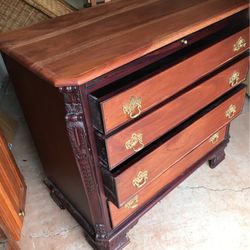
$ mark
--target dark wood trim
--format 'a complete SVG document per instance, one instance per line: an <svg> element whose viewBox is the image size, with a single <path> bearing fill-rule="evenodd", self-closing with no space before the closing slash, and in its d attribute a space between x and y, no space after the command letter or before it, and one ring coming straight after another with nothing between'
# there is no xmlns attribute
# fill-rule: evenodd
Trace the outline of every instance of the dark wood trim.
<svg viewBox="0 0 250 250"><path fill-rule="evenodd" d="M88 197L91 210L92 218L95 224L95 230L97 239L105 238L108 231L111 228L105 196L103 191L103 187L100 183L100 177L97 181L98 176L99 168L95 169L98 171L93 171L95 167L92 156L92 150L90 145L89 138L90 133L88 132L89 126L86 117L87 113L85 105L81 105L85 101L81 98L85 93L81 93L79 87L63 87L65 88L60 88L60 92L64 94L66 114L65 118L69 136L74 153L85 188ZM87 157L88 161L87 165L82 162L82 158ZM100 227L102 229L100 232Z"/></svg>
<svg viewBox="0 0 250 250"><path fill-rule="evenodd" d="M81 98L83 106L83 110L85 115L85 119L87 139L89 151L89 155L91 158L91 165L92 171L94 174L98 184L98 188L99 192L94 194L94 199L98 198L99 202L98 207L95 207L95 204L93 204L93 209L97 209L101 212L98 216L99 220L103 222L104 223L96 223L96 225L100 224L104 224L106 228L105 236L112 228L111 224L107 202L107 199L104 191L104 187L101 173L100 168L99 161L97 155L97 150L95 142L94 133L93 128L91 123L89 106L86 89L86 88L81 86L80 85L79 90L81 94Z"/></svg>
<svg viewBox="0 0 250 250"><path fill-rule="evenodd" d="M66 115L65 118L69 137L74 154L88 199L89 205L91 208L92 221L94 222L94 228L96 240L101 240L106 237L107 233L111 228L106 201L103 189L103 185L101 185L101 181L100 177L97 181L99 168L95 172L95 167L92 156L92 150L89 141L89 137L87 121L86 117L85 106L81 103L84 103L82 99L82 94L79 89L79 87L63 87L65 88L60 88L60 92L64 95Z"/></svg>

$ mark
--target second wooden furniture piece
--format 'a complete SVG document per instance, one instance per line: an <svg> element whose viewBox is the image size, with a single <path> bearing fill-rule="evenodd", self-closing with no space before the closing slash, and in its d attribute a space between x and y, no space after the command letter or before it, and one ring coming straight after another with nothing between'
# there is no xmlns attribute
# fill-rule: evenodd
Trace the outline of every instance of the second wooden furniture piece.
<svg viewBox="0 0 250 250"><path fill-rule="evenodd" d="M19 249L18 245L14 242L20 240L21 231L23 223L23 219L25 214L24 209L25 205L26 187L24 180L17 166L3 134L0 128L0 235L7 237L10 250L15 250Z"/></svg>
<svg viewBox="0 0 250 250"><path fill-rule="evenodd" d="M51 196L61 208L67 208L81 225L90 244L96 249L120 249L128 243L127 233L147 211L207 160L212 169L225 158L224 150L229 140L229 125L240 113L243 107L246 87L241 83L246 77L248 69L248 50L249 46L248 23L248 0L175 0L128 0L114 2L96 8L84 10L0 37L1 50L38 150L46 175L45 183L51 191Z"/></svg>

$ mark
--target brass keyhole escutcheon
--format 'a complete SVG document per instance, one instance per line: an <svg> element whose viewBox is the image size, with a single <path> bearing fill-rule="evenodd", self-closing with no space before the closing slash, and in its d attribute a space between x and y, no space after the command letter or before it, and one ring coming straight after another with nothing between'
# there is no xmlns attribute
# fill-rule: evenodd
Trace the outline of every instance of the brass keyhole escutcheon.
<svg viewBox="0 0 250 250"><path fill-rule="evenodd" d="M230 78L229 80L229 84L232 88L233 87L237 84L238 84L240 77L240 73L238 72L234 72Z"/></svg>
<svg viewBox="0 0 250 250"><path fill-rule="evenodd" d="M132 182L133 186L139 189L140 188L145 185L148 179L148 171L139 171L139 172L135 178L134 178Z"/></svg>
<svg viewBox="0 0 250 250"><path fill-rule="evenodd" d="M232 105L234 104L230 105L228 109L226 110L225 115L228 119L231 119L235 114L237 110L236 105Z"/></svg>
<svg viewBox="0 0 250 250"><path fill-rule="evenodd" d="M132 149L135 152L137 152L143 149L144 148L143 139L143 135L140 133L136 134L138 133L133 133L131 137L125 144L125 148L128 150Z"/></svg>
<svg viewBox="0 0 250 250"><path fill-rule="evenodd" d="M247 44L245 39L241 37L240 37L234 45L233 47L233 51L236 52L240 51L240 49L245 48Z"/></svg>
<svg viewBox="0 0 250 250"><path fill-rule="evenodd" d="M211 144L216 144L218 142L219 138L219 132L215 133L209 140L209 142L213 143Z"/></svg>
<svg viewBox="0 0 250 250"><path fill-rule="evenodd" d="M138 200L139 202L138 197L138 195L135 196L129 201L125 204L125 208L133 209L137 207L138 205Z"/></svg>
<svg viewBox="0 0 250 250"><path fill-rule="evenodd" d="M123 105L123 113L127 115L132 119L134 119L140 115L142 111L141 112L142 106L142 99L138 97L134 96L133 95L130 99L130 100L127 104Z"/></svg>

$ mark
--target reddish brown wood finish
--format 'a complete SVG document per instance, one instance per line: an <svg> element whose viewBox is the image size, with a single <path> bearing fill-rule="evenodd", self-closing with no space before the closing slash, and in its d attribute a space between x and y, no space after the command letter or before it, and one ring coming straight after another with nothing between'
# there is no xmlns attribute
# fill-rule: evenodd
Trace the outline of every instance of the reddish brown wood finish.
<svg viewBox="0 0 250 250"><path fill-rule="evenodd" d="M174 164L190 152L210 136L217 130L231 121L231 120L225 117L225 112L231 104L237 103L237 111L234 117L240 113L243 105L243 97L244 89L242 92L231 98L213 110L173 137L130 167L121 173L117 175L114 174L112 182L113 182L116 190L115 194L117 197L117 202L119 207L124 205L129 199L146 186ZM133 181L141 170L141 172L148 171L148 179L146 184L139 189L133 185Z"/></svg>
<svg viewBox="0 0 250 250"><path fill-rule="evenodd" d="M125 144L130 138L133 133L139 134L141 133L143 137L143 144L147 145L193 114L213 101L224 93L232 88L229 83L229 79L235 71L239 71L240 77L239 82L245 79L248 68L248 58L241 61L218 74L189 91L146 116L119 132L105 140L106 145L109 168L113 169L120 163L135 153L132 148L128 150L125 148Z"/></svg>
<svg viewBox="0 0 250 250"><path fill-rule="evenodd" d="M128 243L127 233L137 222L140 217L182 181L205 160L212 160L210 165L215 166L225 157L224 149L228 140L224 141L190 167L190 166L166 186L166 179L163 188L127 217L119 218L113 228L111 224L110 212L104 188L98 150L105 151L105 147L96 143L89 101L89 96L95 91L103 91L104 86L117 90L120 80L143 71L143 79L156 73L151 70L152 64L158 66L161 59L169 59L175 55L179 62L224 39L247 26L248 22L247 12L248 2L244 0L209 0L205 1L195 0L129 0L125 1L117 1L112 4L58 18L49 22L8 34L0 39L3 55L29 125L42 162L45 168L46 178L45 182L51 191L51 195L60 208L67 208L84 229L87 239L95 249L106 250L119 250ZM207 108L164 136L170 138L224 101L242 88L242 85L235 88ZM162 138L152 144L145 150L130 158L126 166L122 165L115 172L140 160L153 150L165 142ZM180 41L188 38L188 47ZM191 87L182 91L178 96L191 89ZM164 68L154 68L158 73ZM205 80L214 75L214 72L208 75ZM54 86L60 87L60 95ZM154 111L160 106L150 109L150 113ZM174 100L177 94L166 101ZM195 48L197 44L203 44L203 46Z"/></svg>
<svg viewBox="0 0 250 250"><path fill-rule="evenodd" d="M129 0L125 1L115 1L110 4L87 10L51 21L31 27L3 36L0 40L2 50L11 57L20 62L28 68L57 87L65 86L80 85L118 67L123 65L172 42L173 42L247 8L249 4L247 0L210 0L206 1L194 0L179 0L175 1L157 0Z"/></svg>
<svg viewBox="0 0 250 250"><path fill-rule="evenodd" d="M165 99L171 96L206 74L217 68L225 62L245 51L249 48L249 41L248 28L235 34L220 42L215 44L207 49L202 51L164 71L121 93L101 102L100 104L103 120L104 132L105 134L116 128L120 125L132 119L123 112L123 105L127 104L133 95L142 99L142 107L141 109L142 113L161 102ZM233 47L239 37L243 37L248 42L246 46L238 51L233 51ZM135 113L137 113L136 109Z"/></svg>
<svg viewBox="0 0 250 250"><path fill-rule="evenodd" d="M113 203L109 202L110 212L113 226L115 227L118 225L128 217L142 207L144 203L145 203L165 186L172 182L176 178L181 175L194 163L199 159L210 151L215 147L222 141L223 141L226 133L226 129L225 127L219 130L220 136L216 144L212 144L209 139L202 144L174 165L171 167L155 180L151 182L148 186L141 190L137 193L138 197L138 205L134 208L129 208L123 207L118 209Z"/></svg>
<svg viewBox="0 0 250 250"><path fill-rule="evenodd" d="M23 223L23 214L18 215L23 211L24 212L25 203L26 187L24 180L8 147L8 145L0 129L0 226L7 238L11 241L19 240Z"/></svg>

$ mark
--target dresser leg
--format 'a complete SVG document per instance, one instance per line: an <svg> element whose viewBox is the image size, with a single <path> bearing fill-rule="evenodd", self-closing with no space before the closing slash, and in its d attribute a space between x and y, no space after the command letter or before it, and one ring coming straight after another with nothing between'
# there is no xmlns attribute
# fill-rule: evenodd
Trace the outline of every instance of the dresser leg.
<svg viewBox="0 0 250 250"><path fill-rule="evenodd" d="M128 245L130 241L126 233L121 232L121 233L117 235L110 238L97 239L93 240L93 238L89 236L89 235L85 233L85 237L88 242L93 248L93 249L100 250L119 250L123 249L126 245Z"/></svg>
<svg viewBox="0 0 250 250"><path fill-rule="evenodd" d="M209 165L210 168L213 169L219 165L225 158L225 148L226 146L223 147L218 149L210 160L208 161Z"/></svg>

